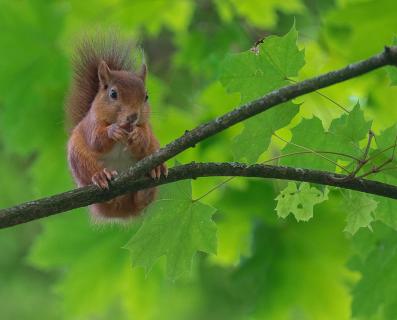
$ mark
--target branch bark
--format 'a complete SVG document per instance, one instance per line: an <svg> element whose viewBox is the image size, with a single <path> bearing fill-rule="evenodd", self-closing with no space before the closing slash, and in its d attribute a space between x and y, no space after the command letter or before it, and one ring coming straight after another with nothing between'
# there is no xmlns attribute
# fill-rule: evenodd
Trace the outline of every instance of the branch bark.
<svg viewBox="0 0 397 320"><path fill-rule="evenodd" d="M240 176L285 179L311 182L341 187L384 196L397 199L397 187L368 180L356 179L349 181L339 181L332 176L343 177L329 173L313 170L266 166L261 165L249 166L241 164L203 164L180 166L170 170L170 174L167 179L163 178L158 181L154 181L143 177L150 169L162 163L203 140L230 127L235 124L292 99L334 84L359 76L386 65L397 65L397 46L392 47L386 47L384 51L365 60L351 64L341 69L334 71L272 91L260 99L245 104L211 121L201 125L183 135L152 155L138 162L130 169L128 174L121 175L113 184L110 191L102 191L93 186L89 186L38 200L29 202L10 208L0 210L0 228L8 227L87 205L97 202L105 201L124 193L188 178L196 178L200 176ZM187 173L188 169L193 171Z"/></svg>
<svg viewBox="0 0 397 320"><path fill-rule="evenodd" d="M171 168L167 178L163 177L157 180L146 177L132 180L131 176L124 176L112 182L110 190L100 190L92 185L38 200L24 203L11 208L0 210L0 228L4 228L34 220L88 205L98 202L105 201L127 192L136 191L185 179L196 179L200 177L221 176L233 176L302 181L344 188L382 196L397 199L397 186L390 185L374 181L362 179L346 180L347 176L323 171L279 166L264 165L260 164L250 165L239 163L192 163Z"/></svg>

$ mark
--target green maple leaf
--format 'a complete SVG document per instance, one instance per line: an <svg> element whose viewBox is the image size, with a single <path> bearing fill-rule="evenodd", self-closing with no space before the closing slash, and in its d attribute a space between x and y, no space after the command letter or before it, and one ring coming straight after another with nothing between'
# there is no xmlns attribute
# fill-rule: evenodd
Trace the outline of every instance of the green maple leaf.
<svg viewBox="0 0 397 320"><path fill-rule="evenodd" d="M220 79L223 86L230 92L240 92L242 103L258 98L275 89L289 83L287 77L295 77L304 64L304 50L299 50L296 45L297 37L297 32L294 25L289 32L283 37L273 36L266 38L264 42L257 47L258 51L254 52L250 50L237 54L229 54L222 63Z"/></svg>
<svg viewBox="0 0 397 320"><path fill-rule="evenodd" d="M167 259L167 272L170 277L174 279L181 275L189 272L191 267L193 257L197 251L199 251L216 254L217 241L216 232L216 226L211 217L215 213L216 209L192 199L191 181L187 180L177 182L163 187L157 201L150 206L142 225L137 232L127 244L126 247L131 252L133 265L143 267L148 271L160 257L165 255Z"/></svg>
<svg viewBox="0 0 397 320"><path fill-rule="evenodd" d="M286 82L277 69L270 61L262 55L257 55L251 51L247 51L242 53L227 55L222 64L222 69L220 79L222 85L226 88L228 92L239 92L241 95L241 102L247 102L259 97L285 84Z"/></svg>
<svg viewBox="0 0 397 320"><path fill-rule="evenodd" d="M298 189L296 182L289 182L287 187L283 190L280 193L276 198L277 202L276 210L278 217L285 218L291 213L294 215L297 221L307 221L313 217L313 206L328 199L328 189L324 189L324 192L312 187L311 188L309 183L304 182L300 184Z"/></svg>
<svg viewBox="0 0 397 320"><path fill-rule="evenodd" d="M292 129L292 137L291 144L287 144L283 150L283 154L305 151L309 149L313 151L330 152L341 152L359 158L361 157L363 152L360 147L359 142L368 136L368 133L371 127L372 122L365 120L363 113L358 104L357 104L349 114L346 114L332 121L328 131L325 130L320 119L316 117L302 120L296 127ZM285 165L332 171L335 171L335 162L339 159L352 160L341 155L326 153L314 153L309 155L303 155L283 158L280 162Z"/></svg>
<svg viewBox="0 0 397 320"><path fill-rule="evenodd" d="M330 149L338 150L342 147L343 152L358 157L362 156L362 151L359 146L359 141L367 137L373 121L365 121L364 114L359 105L358 102L351 111L332 121L328 131L329 139L328 144Z"/></svg>
<svg viewBox="0 0 397 320"><path fill-rule="evenodd" d="M321 151L325 150L330 138L324 130L321 120L314 116L312 119L303 119L298 126L292 129L292 137L291 144L287 144L283 150L282 149L283 154L296 153L294 152L308 151L304 148L297 147L297 145L305 147L315 151ZM290 157L286 157L280 160L281 164L290 166L316 169L333 170L335 166L323 158L315 154L310 154L306 155L302 155ZM328 153L325 157L329 157Z"/></svg>
<svg viewBox="0 0 397 320"><path fill-rule="evenodd" d="M370 223L374 220L373 214L378 204L372 197L362 193L350 191L346 192L348 194L345 200L346 210L348 212L347 221L347 225L344 230L354 235L360 228L367 227L371 229Z"/></svg>
<svg viewBox="0 0 397 320"><path fill-rule="evenodd" d="M295 77L304 64L304 51L298 49L296 44L297 38L297 32L294 25L289 32L282 37L275 36L271 36L265 39L264 43L260 44L257 52L249 51L237 54L227 56L222 66L222 70L220 78L222 85L230 92L239 92L243 103L261 97L272 90L282 86L288 84L288 77ZM236 137L233 143L233 152L236 160L246 159L250 162L255 162L262 153L268 148L272 133L277 130L289 124L293 117L298 113L299 107L289 102L258 115L244 122L244 129L240 135Z"/></svg>
<svg viewBox="0 0 397 320"><path fill-rule="evenodd" d="M376 144L378 148L380 150L393 146L396 141L397 131L397 125L395 124L390 127L389 127L384 130L378 135L376 135ZM390 157L391 156L391 152L389 152Z"/></svg>
<svg viewBox="0 0 397 320"><path fill-rule="evenodd" d="M271 36L267 37L263 43L263 45L259 47L259 54L265 55L270 62L279 70L280 74L286 77L294 77L298 75L299 70L305 65L304 55L305 57L304 50L305 49L299 50L296 44L298 36L298 33L294 24L290 31L285 35L281 37L275 36Z"/></svg>
<svg viewBox="0 0 397 320"><path fill-rule="evenodd" d="M236 160L241 160L245 158L249 162L255 162L262 153L268 148L273 132L289 124L291 120L299 111L299 107L290 102L284 104L253 117L244 122L244 128L241 134L236 137L233 141L233 153Z"/></svg>

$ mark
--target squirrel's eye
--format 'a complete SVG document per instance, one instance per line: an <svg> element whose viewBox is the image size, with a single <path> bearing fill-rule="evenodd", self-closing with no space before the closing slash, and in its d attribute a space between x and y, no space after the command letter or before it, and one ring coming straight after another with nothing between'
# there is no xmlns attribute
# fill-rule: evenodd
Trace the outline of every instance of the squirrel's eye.
<svg viewBox="0 0 397 320"><path fill-rule="evenodd" d="M147 101L149 97L147 93L145 97L145 103Z"/></svg>
<svg viewBox="0 0 397 320"><path fill-rule="evenodd" d="M114 100L116 100L118 96L118 95L116 90L112 88L111 90L110 88L109 94L110 98Z"/></svg>

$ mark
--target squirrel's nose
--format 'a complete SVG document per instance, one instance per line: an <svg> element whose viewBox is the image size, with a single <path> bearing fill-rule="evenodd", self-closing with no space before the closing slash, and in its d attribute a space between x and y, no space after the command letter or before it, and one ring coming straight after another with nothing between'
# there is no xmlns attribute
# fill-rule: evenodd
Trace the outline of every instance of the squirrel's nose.
<svg viewBox="0 0 397 320"><path fill-rule="evenodd" d="M137 113L132 113L134 114L130 114L127 118L127 122L131 123L135 123L138 117Z"/></svg>

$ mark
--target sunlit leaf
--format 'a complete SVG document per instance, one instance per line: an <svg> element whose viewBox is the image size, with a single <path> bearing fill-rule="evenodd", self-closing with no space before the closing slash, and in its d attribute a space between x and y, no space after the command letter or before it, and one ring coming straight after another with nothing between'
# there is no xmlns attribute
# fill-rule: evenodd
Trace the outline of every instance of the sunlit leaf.
<svg viewBox="0 0 397 320"><path fill-rule="evenodd" d="M374 218L374 212L377 207L377 202L371 196L361 193L350 191L348 191L344 200L344 205L346 206L347 220L347 226L343 229L351 234L355 234L360 228L367 227L371 229L370 225Z"/></svg>
<svg viewBox="0 0 397 320"><path fill-rule="evenodd" d="M328 199L328 189L324 189L324 191L321 191L314 187L311 187L310 184L305 182L300 184L299 188L295 182L289 182L287 187L283 190L280 193L276 198L277 202L276 210L278 216L282 218L286 218L290 213L294 215L297 221L307 221L313 217L313 209L314 205L318 204Z"/></svg>

